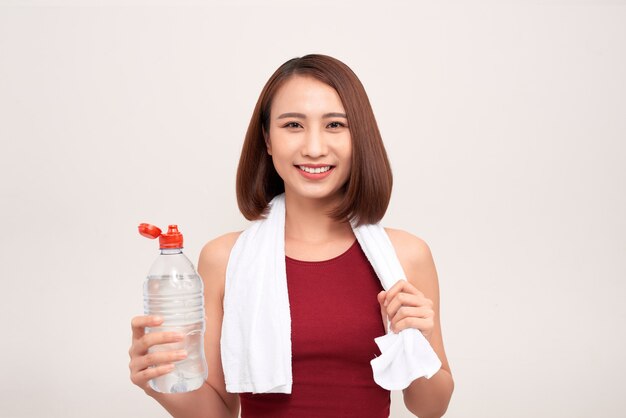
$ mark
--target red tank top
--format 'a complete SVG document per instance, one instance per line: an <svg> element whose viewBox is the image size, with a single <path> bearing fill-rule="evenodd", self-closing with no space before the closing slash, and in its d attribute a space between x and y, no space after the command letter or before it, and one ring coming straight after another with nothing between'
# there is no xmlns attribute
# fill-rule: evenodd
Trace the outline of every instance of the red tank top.
<svg viewBox="0 0 626 418"><path fill-rule="evenodd" d="M390 411L390 392L374 383L370 361L381 354L373 339L385 334L377 299L377 295L383 288L357 241L346 252L332 259L320 262L300 261L286 257L286 267L292 330L292 363L293 385L291 394L240 394L241 418L287 418L321 418L325 417L342 418L388 418Z"/></svg>

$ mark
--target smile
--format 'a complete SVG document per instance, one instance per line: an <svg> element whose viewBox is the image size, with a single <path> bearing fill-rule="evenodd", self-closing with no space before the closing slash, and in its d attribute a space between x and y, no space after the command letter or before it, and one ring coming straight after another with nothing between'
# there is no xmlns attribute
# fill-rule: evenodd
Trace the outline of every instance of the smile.
<svg viewBox="0 0 626 418"><path fill-rule="evenodd" d="M333 167L331 166L315 167L315 168L304 166L298 166L299 169L305 172L312 174L318 174L323 173L328 171Z"/></svg>

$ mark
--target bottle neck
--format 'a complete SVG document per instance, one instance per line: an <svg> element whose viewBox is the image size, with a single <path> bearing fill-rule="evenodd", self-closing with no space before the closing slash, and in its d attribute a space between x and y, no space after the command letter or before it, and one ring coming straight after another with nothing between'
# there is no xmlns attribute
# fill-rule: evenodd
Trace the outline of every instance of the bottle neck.
<svg viewBox="0 0 626 418"><path fill-rule="evenodd" d="M181 254L182 252L182 248L161 248L160 251L161 251L161 255L170 255Z"/></svg>

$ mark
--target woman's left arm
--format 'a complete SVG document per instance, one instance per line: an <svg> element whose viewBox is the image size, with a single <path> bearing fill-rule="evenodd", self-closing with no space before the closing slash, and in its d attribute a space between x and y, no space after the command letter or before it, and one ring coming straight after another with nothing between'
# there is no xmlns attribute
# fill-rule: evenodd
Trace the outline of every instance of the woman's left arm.
<svg viewBox="0 0 626 418"><path fill-rule="evenodd" d="M454 388L454 384L444 348L439 313L439 289L437 273L430 249L424 241L406 232L387 228L387 232L395 249L407 277L408 281L400 281L387 291L380 292L378 298L381 308L390 318L392 330L397 333L406 328L416 328L422 332L442 362L442 368L430 379L422 378L415 379L403 392L404 402L410 412L421 418L442 417L446 411Z"/></svg>

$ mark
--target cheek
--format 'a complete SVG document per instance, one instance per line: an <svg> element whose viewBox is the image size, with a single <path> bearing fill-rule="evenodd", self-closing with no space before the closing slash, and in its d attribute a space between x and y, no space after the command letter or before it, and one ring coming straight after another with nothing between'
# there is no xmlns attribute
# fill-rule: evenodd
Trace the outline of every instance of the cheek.
<svg viewBox="0 0 626 418"><path fill-rule="evenodd" d="M345 182L350 178L352 170L353 165L352 162L352 152L351 154L349 147L342 155L343 165L342 163L341 178L341 182Z"/></svg>
<svg viewBox="0 0 626 418"><path fill-rule="evenodd" d="M345 141L344 150L344 155L345 155L347 159L351 160L352 156L352 142L351 137L352 136L348 135Z"/></svg>
<svg viewBox="0 0 626 418"><path fill-rule="evenodd" d="M283 180L285 177L293 167L291 155L284 147L278 146L274 141L272 148L272 152L271 157L273 165L276 171Z"/></svg>
<svg viewBox="0 0 626 418"><path fill-rule="evenodd" d="M272 147L272 158L275 166L291 166L293 158L293 152L284 146L278 145L275 142Z"/></svg>
<svg viewBox="0 0 626 418"><path fill-rule="evenodd" d="M348 172L351 168L352 164L352 156L353 158L352 151L352 147L350 142L349 142L343 151L344 160L346 161L346 165L348 169Z"/></svg>

